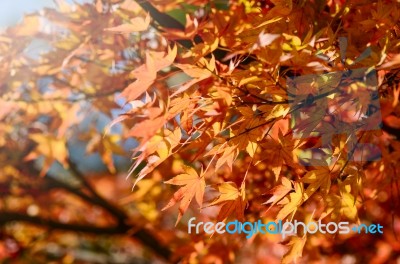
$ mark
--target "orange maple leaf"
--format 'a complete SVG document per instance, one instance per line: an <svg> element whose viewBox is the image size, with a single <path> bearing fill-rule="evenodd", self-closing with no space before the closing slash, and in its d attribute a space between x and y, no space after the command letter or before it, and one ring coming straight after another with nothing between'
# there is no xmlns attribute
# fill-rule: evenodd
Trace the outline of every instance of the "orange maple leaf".
<svg viewBox="0 0 400 264"><path fill-rule="evenodd" d="M203 203L203 199L205 187L205 181L204 177L203 172L199 175L194 168L185 166L184 169L185 173L176 176L165 183L175 185L182 186L173 196L166 206L162 210L162 211L167 209L173 206L178 202L180 202L178 218L177 217L176 226L180 220L182 216L187 210L194 196L198 205L201 207Z"/></svg>
<svg viewBox="0 0 400 264"><path fill-rule="evenodd" d="M239 189L234 182L226 182L218 185L218 189L221 195L212 202L207 206L222 205L222 206L217 217L217 221L222 221L226 219L235 209L236 213L236 216L240 222L244 219L244 212L246 205L245 192L244 183Z"/></svg>
<svg viewBox="0 0 400 264"><path fill-rule="evenodd" d="M172 64L177 54L177 46L175 46L171 49L169 46L166 54L162 52L146 52L146 63L135 69L132 73L137 80L125 88L121 94L121 95L125 97L127 101L131 101L136 99L148 89L156 79L158 71Z"/></svg>
<svg viewBox="0 0 400 264"><path fill-rule="evenodd" d="M273 194L273 196L268 199L264 204L268 204L271 203L270 207L268 210L274 205L278 202L284 197L292 190L293 190L291 181L288 179L284 177L282 177L282 185L279 185L275 187L268 192L271 194Z"/></svg>

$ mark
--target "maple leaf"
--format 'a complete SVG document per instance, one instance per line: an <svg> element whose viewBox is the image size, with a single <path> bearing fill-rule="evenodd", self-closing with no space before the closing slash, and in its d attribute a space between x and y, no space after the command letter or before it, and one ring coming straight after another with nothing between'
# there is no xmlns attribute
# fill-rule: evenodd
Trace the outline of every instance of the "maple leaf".
<svg viewBox="0 0 400 264"><path fill-rule="evenodd" d="M294 139L292 134L284 136L279 128L278 135L278 140L273 139L261 144L262 147L270 151L274 154L267 158L273 172L275 176L275 180L278 180L283 164L285 163L290 166L296 168L302 167L297 163L297 156L294 154L297 149L304 144L304 141Z"/></svg>
<svg viewBox="0 0 400 264"><path fill-rule="evenodd" d="M147 163L144 168L142 168L138 174L133 187L142 179L151 172L160 164L172 154L172 149L178 145L182 136L181 131L178 126L174 131L172 131L165 129L162 132L163 136L159 135L155 135L144 143L138 150L143 152L137 157L136 165L131 168L129 174L133 173L133 172L142 162L146 161Z"/></svg>
<svg viewBox="0 0 400 264"><path fill-rule="evenodd" d="M239 153L237 152L239 152L236 145L232 145L234 146L231 146L224 148L223 154L221 156L217 161L215 168L218 169L224 164L226 163L232 171L233 162Z"/></svg>
<svg viewBox="0 0 400 264"><path fill-rule="evenodd" d="M325 207L324 211L319 218L322 219L329 215L333 221L339 221L344 214L348 219L353 220L357 220L357 209L354 196L347 192L341 192L341 195L331 194L327 195L324 199Z"/></svg>
<svg viewBox="0 0 400 264"><path fill-rule="evenodd" d="M134 137L141 138L145 141L146 141L152 137L165 123L165 118L163 114L161 109L157 107L150 107L144 110L144 114L146 118L142 121L137 123L133 126L129 132L129 135Z"/></svg>
<svg viewBox="0 0 400 264"><path fill-rule="evenodd" d="M275 187L269 191L270 194L274 194L263 204L267 204L271 203L270 207L268 210L274 205L278 202L292 190L293 190L292 184L291 181L284 177L282 177L282 185L279 185Z"/></svg>
<svg viewBox="0 0 400 264"><path fill-rule="evenodd" d="M217 217L217 221L224 221L235 209L237 219L241 221L244 219L244 211L246 206L245 189L244 184L242 184L241 189L237 188L237 185L233 182L225 182L218 185L218 190L220 193L219 197L218 197L207 206L222 205Z"/></svg>
<svg viewBox="0 0 400 264"><path fill-rule="evenodd" d="M194 196L199 207L201 207L203 203L203 199L205 187L205 181L203 171L199 176L195 169L191 167L186 166L183 168L185 173L176 176L165 183L175 185L182 186L173 196L166 206L161 210L163 211L173 206L180 201L179 212L176 224L177 225L183 215L187 210Z"/></svg>
<svg viewBox="0 0 400 264"><path fill-rule="evenodd" d="M283 207L279 212L276 218L278 220L282 220L288 216L290 214L292 214L292 218L293 217L299 206L302 204L303 200L304 191L303 184L301 183L295 182L294 185L294 192L290 192L289 197L286 197L277 204L279 205L283 205Z"/></svg>
<svg viewBox="0 0 400 264"><path fill-rule="evenodd" d="M319 169L310 171L305 174L300 180L304 183L308 183L309 185L306 190L304 199L307 200L318 188L325 195L329 192L331 184L331 172L328 167L320 167Z"/></svg>
<svg viewBox="0 0 400 264"><path fill-rule="evenodd" d="M190 108L194 108L191 106L195 104L195 100L188 95L187 94L183 94L181 97L177 97L171 100L167 118L169 120L175 117L179 114L183 112L187 109Z"/></svg>
<svg viewBox="0 0 400 264"><path fill-rule="evenodd" d="M115 173L116 169L114 165L113 154L124 155L125 151L118 142L120 141L121 137L118 135L113 135L107 134L103 136L101 134L97 134L92 130L92 134L94 134L89 141L86 148L86 153L93 153L98 152L102 160L107 167L111 173Z"/></svg>
<svg viewBox="0 0 400 264"><path fill-rule="evenodd" d="M286 240L283 244L289 246L289 249L284 255L281 262L283 264L296 263L298 259L303 256L302 255L303 249L306 242L306 237L291 236L287 242Z"/></svg>
<svg viewBox="0 0 400 264"><path fill-rule="evenodd" d="M147 90L150 86L156 79L158 71L172 64L177 54L177 47L176 45L171 49L169 46L167 53L161 52L154 52L150 51L146 53L146 63L143 65L132 71L132 75L138 79L125 88L121 94L128 101L132 101L136 99Z"/></svg>
<svg viewBox="0 0 400 264"><path fill-rule="evenodd" d="M365 179L365 173L362 169L354 167L347 166L344 171L348 175L344 181L341 183L345 186L350 188L352 195L356 198L360 193L363 187L363 183ZM393 152L392 157L394 156ZM355 203L356 199L354 199Z"/></svg>
<svg viewBox="0 0 400 264"><path fill-rule="evenodd" d="M28 137L37 143L37 145L35 149L25 157L25 160L32 160L42 156L44 157L44 161L42 169L39 176L44 176L50 168L52 164L56 161L60 162L64 167L68 167L67 158L68 160L68 151L66 145L65 139L62 138L60 139L52 135L42 134L32 134Z"/></svg>
<svg viewBox="0 0 400 264"><path fill-rule="evenodd" d="M256 111L249 107L238 107L239 112L243 115L242 120L244 121L240 123L239 128L231 131L231 136L229 140L231 144L236 145L236 150L244 150L244 149L248 152L250 156L253 156L257 149L257 145L258 140L262 137L263 133L262 127L267 125L265 120L259 116L258 116Z"/></svg>
<svg viewBox="0 0 400 264"><path fill-rule="evenodd" d="M207 156L213 156L217 155L222 154L218 159L215 168L217 170L221 167L226 163L231 170L232 170L233 163L239 153L239 151L237 147L237 145L231 145L224 143L223 144L219 144L214 146L210 151L205 154L205 158Z"/></svg>

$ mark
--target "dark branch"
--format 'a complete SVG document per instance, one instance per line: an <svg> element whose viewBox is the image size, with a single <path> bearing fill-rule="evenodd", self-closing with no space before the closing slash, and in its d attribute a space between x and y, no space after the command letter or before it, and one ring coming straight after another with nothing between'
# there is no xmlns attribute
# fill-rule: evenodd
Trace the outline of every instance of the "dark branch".
<svg viewBox="0 0 400 264"><path fill-rule="evenodd" d="M145 11L149 12L151 17L160 25L165 28L170 28L182 30L182 31L185 30L185 26L183 25L178 21L172 17L164 13L162 13L155 8L152 4L147 1L138 0L140 1L136 1Z"/></svg>
<svg viewBox="0 0 400 264"><path fill-rule="evenodd" d="M90 196L75 187L54 178L48 175L45 176L46 184L45 189L49 189L58 188L66 191L79 197L83 200L90 204L99 206L109 212L117 221L117 225L113 227L100 227L68 223L62 223L49 219L45 219L40 217L27 215L16 212L0 211L0 225L15 221L25 222L49 228L50 229L55 229L101 235L127 235L137 240L145 246L152 250L158 255L163 258L169 260L172 255L171 250L163 245L154 235L145 229L128 221L129 217L119 208L111 204L97 193L84 178L84 175L78 171L74 166L73 169L77 177L86 182L87 183L83 183L91 194ZM26 169L29 173L39 174L39 171L35 167L33 162L24 163L24 172Z"/></svg>
<svg viewBox="0 0 400 264"><path fill-rule="evenodd" d="M126 214L118 208L109 203L109 202L99 195L96 190L92 187L86 179L84 175L79 171L75 164L75 163L70 160L68 161L69 165L70 171L73 172L74 176L80 180L85 188L90 192L92 196L90 199L94 201L95 203L103 208L109 212L118 219L119 222L123 222L128 218Z"/></svg>
<svg viewBox="0 0 400 264"><path fill-rule="evenodd" d="M174 18L168 15L169 14L162 13L155 8L152 4L147 1L138 0L136 1L145 11L149 12L150 15L155 22L163 28L167 28L176 29L183 31L185 30L185 26L183 25L178 21ZM189 40L183 39L179 39L175 41L187 49L189 49L193 47L193 43ZM200 36L196 35L195 37L198 41L203 42ZM157 27L156 26L157 30L161 31L163 30Z"/></svg>
<svg viewBox="0 0 400 264"><path fill-rule="evenodd" d="M114 227L99 227L87 225L83 225L70 223L63 223L56 221L35 216L31 216L24 214L16 212L4 211L0 211L0 226L9 223L17 221L19 222L23 222L53 229L76 232L80 232L89 234L102 235L126 235L133 228L129 226L125 225L118 225ZM171 255L171 251L167 248L161 245L158 240L156 240L152 234L142 228L137 231L130 236L142 242L146 246L152 249L160 256L168 260L170 259Z"/></svg>
<svg viewBox="0 0 400 264"><path fill-rule="evenodd" d="M76 232L81 232L95 234L123 234L128 231L127 227L118 226L112 227L99 227L88 225L83 225L68 223L63 223L48 219L45 219L40 217L23 214L16 212L0 211L0 225L4 225L10 222L18 221L19 222L24 222L50 228L51 229L57 229Z"/></svg>

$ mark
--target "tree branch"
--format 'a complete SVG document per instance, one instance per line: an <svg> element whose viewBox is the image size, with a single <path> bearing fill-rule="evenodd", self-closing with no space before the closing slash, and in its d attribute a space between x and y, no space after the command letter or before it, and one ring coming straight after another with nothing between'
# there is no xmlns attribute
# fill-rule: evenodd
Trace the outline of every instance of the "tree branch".
<svg viewBox="0 0 400 264"><path fill-rule="evenodd" d="M185 26L183 25L178 21L174 18L168 15L169 14L162 13L155 8L152 4L147 1L143 0L136 0L137 3L146 11L147 11L155 22L160 25L164 28L168 28L175 29L183 31L185 30ZM189 40L185 39L179 39L175 41L187 49L189 49L193 47L193 43ZM201 36L197 35L196 34L195 39L202 42ZM157 30L161 31L158 27Z"/></svg>
<svg viewBox="0 0 400 264"><path fill-rule="evenodd" d="M100 235L125 235L133 228L129 226L125 225L118 225L114 227L99 227L87 225L74 224L70 223L63 223L49 219L42 218L37 216L31 216L23 214L17 212L5 211L0 211L0 226L8 223L17 221L19 222L23 222L53 229L91 234ZM168 260L170 259L171 255L171 251L167 248L161 245L157 239L155 239L153 235L144 229L140 229L134 233L130 236L142 242L143 244L152 249L160 256Z"/></svg>
<svg viewBox="0 0 400 264"><path fill-rule="evenodd" d="M90 199L96 202L95 203L103 208L109 212L117 218L119 222L126 222L124 221L128 218L127 215L123 211L116 207L111 204L97 193L97 192L90 184L85 178L85 177L78 169L76 165L73 161L69 159L68 162L70 170L74 175L77 179L79 179L85 188L91 193L93 197Z"/></svg>
<svg viewBox="0 0 400 264"><path fill-rule="evenodd" d="M112 227L100 227L68 223L62 223L49 219L45 219L40 217L23 214L17 212L1 211L0 209L0 225L15 221L25 222L53 229L58 229L68 231L102 235L127 235L137 240L142 244L150 249L158 255L166 260L170 260L172 253L170 249L162 244L152 233L141 227L128 222L129 218L122 210L112 205L98 194L89 183L84 183L85 187L91 189L91 196L70 185L54 178L48 175L44 178L47 182L47 189L59 188L64 190L79 197L83 200L92 205L97 205L109 212L112 216L116 218L118 222L116 226ZM39 174L32 161L24 164L24 171L31 173ZM81 177L86 182L84 175L77 170L76 167L72 167L76 174L78 173L77 177ZM96 197L94 197L92 192L96 193ZM134 231L131 235L130 231Z"/></svg>
<svg viewBox="0 0 400 264"><path fill-rule="evenodd" d="M127 227L118 226L112 227L99 227L88 225L83 225L67 223L63 223L52 220L39 217L35 216L31 216L24 214L16 212L4 211L0 211L0 225L4 225L10 222L18 221L20 222L24 222L54 229L58 229L76 232L81 232L95 234L123 234L128 231Z"/></svg>
<svg viewBox="0 0 400 264"><path fill-rule="evenodd" d="M164 13L162 13L155 8L152 4L147 1L141 0L137 1L136 1L145 11L149 12L151 17L159 24L166 28L170 28L182 30L182 31L185 30L185 26L183 25L178 21L174 18Z"/></svg>

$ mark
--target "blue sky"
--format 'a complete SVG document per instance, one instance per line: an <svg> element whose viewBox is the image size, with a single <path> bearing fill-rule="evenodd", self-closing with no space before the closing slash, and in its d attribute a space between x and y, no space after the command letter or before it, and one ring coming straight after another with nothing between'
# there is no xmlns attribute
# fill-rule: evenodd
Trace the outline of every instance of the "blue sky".
<svg viewBox="0 0 400 264"><path fill-rule="evenodd" d="M0 30L5 28L8 26L13 25L22 20L23 15L29 13L40 10L44 7L54 7L55 5L53 0L0 0ZM75 2L92 2L89 0L78 0ZM72 0L68 0L67 2L72 2Z"/></svg>
<svg viewBox="0 0 400 264"><path fill-rule="evenodd" d="M51 0L33 0L35 1L29 0L0 0L0 28L3 29L6 27L14 24L21 20L24 14L33 12L41 9L46 6L54 6L54 2Z"/></svg>

